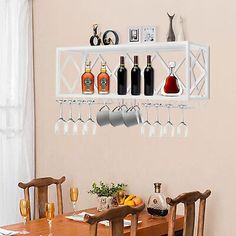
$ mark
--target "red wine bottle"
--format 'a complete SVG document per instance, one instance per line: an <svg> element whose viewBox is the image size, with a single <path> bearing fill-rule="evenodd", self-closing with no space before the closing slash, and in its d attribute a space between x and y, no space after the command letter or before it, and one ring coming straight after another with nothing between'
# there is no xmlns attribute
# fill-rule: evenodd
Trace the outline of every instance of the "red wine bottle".
<svg viewBox="0 0 236 236"><path fill-rule="evenodd" d="M131 94L134 95L140 95L141 89L141 71L138 65L138 56L134 56L134 66L131 71Z"/></svg>
<svg viewBox="0 0 236 236"><path fill-rule="evenodd" d="M154 93L154 70L151 64L151 57L149 54L147 57L147 66L144 71L144 94L147 96L152 96Z"/></svg>
<svg viewBox="0 0 236 236"><path fill-rule="evenodd" d="M117 89L117 93L120 95L125 95L127 92L127 71L125 67L124 60L124 56L121 56L120 59L120 67L118 68L117 75L118 82Z"/></svg>

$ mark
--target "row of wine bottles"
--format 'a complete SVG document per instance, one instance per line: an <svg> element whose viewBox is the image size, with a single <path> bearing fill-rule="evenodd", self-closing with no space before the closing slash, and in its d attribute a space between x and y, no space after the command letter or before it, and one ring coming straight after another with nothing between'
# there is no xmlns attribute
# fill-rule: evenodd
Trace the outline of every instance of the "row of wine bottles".
<svg viewBox="0 0 236 236"><path fill-rule="evenodd" d="M169 69L170 70L169 75L166 80L162 89L162 95L180 95L182 92L177 79L174 73L175 62L170 62ZM151 60L151 56L149 54L147 57L147 65L144 71L144 96L152 96L154 93L154 70L152 66ZM118 95L127 95L127 70L125 67L125 63L124 56L120 56L120 65L117 71L117 91ZM138 56L134 56L134 65L131 71L131 95L141 95L141 70L138 63ZM81 78L82 84L82 94L94 94L94 76L91 71L91 62L86 62L86 66L85 71ZM99 94L109 94L110 90L110 77L107 72L105 61L101 66L101 70L97 77L97 85Z"/></svg>

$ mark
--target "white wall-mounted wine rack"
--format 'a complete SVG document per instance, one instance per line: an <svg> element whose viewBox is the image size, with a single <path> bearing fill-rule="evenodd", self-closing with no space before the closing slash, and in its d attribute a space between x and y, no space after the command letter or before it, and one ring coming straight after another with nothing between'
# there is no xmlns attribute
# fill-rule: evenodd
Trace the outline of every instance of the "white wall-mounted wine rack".
<svg viewBox="0 0 236 236"><path fill-rule="evenodd" d="M149 102L153 103L160 102L172 104L179 103L184 103L188 104L192 101L201 101L209 99L209 48L208 46L186 41L181 42L164 42L144 44L135 44L117 45L101 46L71 47L57 48L56 57L56 98L66 100L75 99L85 101L89 100L105 102L114 101L134 100L140 102ZM119 66L119 58L121 55L125 56L125 62L129 72L133 65L133 55L139 55L142 73L145 67L146 59L146 55L152 55L152 63L155 70L155 92L153 96L145 96L142 94L138 96L132 96L129 88L127 95L117 95L116 89L117 77L116 73ZM92 70L96 80L96 76L100 68L100 62L107 61L107 69L111 79L111 91L109 95L99 95L96 89L94 95L83 95L81 89L81 76L84 72L86 60L91 60L92 64ZM169 97L161 95L161 88L165 79L168 74L168 62L172 60L176 61L175 73L179 80L183 89L183 95L176 97ZM128 76L129 83L130 85L130 76Z"/></svg>

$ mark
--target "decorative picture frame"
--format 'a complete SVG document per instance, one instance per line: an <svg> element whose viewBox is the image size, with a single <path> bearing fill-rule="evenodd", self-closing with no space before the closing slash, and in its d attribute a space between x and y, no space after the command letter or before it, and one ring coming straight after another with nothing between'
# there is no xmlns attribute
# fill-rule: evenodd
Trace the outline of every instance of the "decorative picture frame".
<svg viewBox="0 0 236 236"><path fill-rule="evenodd" d="M143 26L142 29L142 42L145 43L151 43L156 42L156 26Z"/></svg>
<svg viewBox="0 0 236 236"><path fill-rule="evenodd" d="M128 30L128 42L131 43L141 43L141 32L142 28L140 27L129 27Z"/></svg>

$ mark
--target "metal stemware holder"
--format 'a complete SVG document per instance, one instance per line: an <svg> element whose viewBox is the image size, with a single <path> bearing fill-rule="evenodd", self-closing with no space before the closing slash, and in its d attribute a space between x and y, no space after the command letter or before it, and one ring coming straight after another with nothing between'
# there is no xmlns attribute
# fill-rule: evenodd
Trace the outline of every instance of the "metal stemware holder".
<svg viewBox="0 0 236 236"><path fill-rule="evenodd" d="M69 99L59 99L55 101L59 104L59 117L55 124L55 133L63 135L95 135L97 132L97 127L101 127L95 116L105 105L111 114L113 112L118 112L122 108L126 108L121 112L126 113L133 111L133 112L137 112L132 115L137 116L137 122L127 123L131 126L124 124L128 127L139 124L141 136L153 138L156 137L188 137L188 126L185 117L186 110L192 108L191 106L184 104L170 104L154 102L147 102L137 103L136 100L121 100L117 102L113 101L105 101L105 102L93 100ZM177 108L182 117L179 122L173 122L172 120L173 116L172 111ZM167 118L163 118L163 110L167 114ZM85 115L83 112L83 107L87 107ZM150 112L152 112L152 118L150 118ZM106 125L113 125L107 122ZM130 118L130 112L129 114L128 118ZM123 122L120 122L119 125Z"/></svg>

